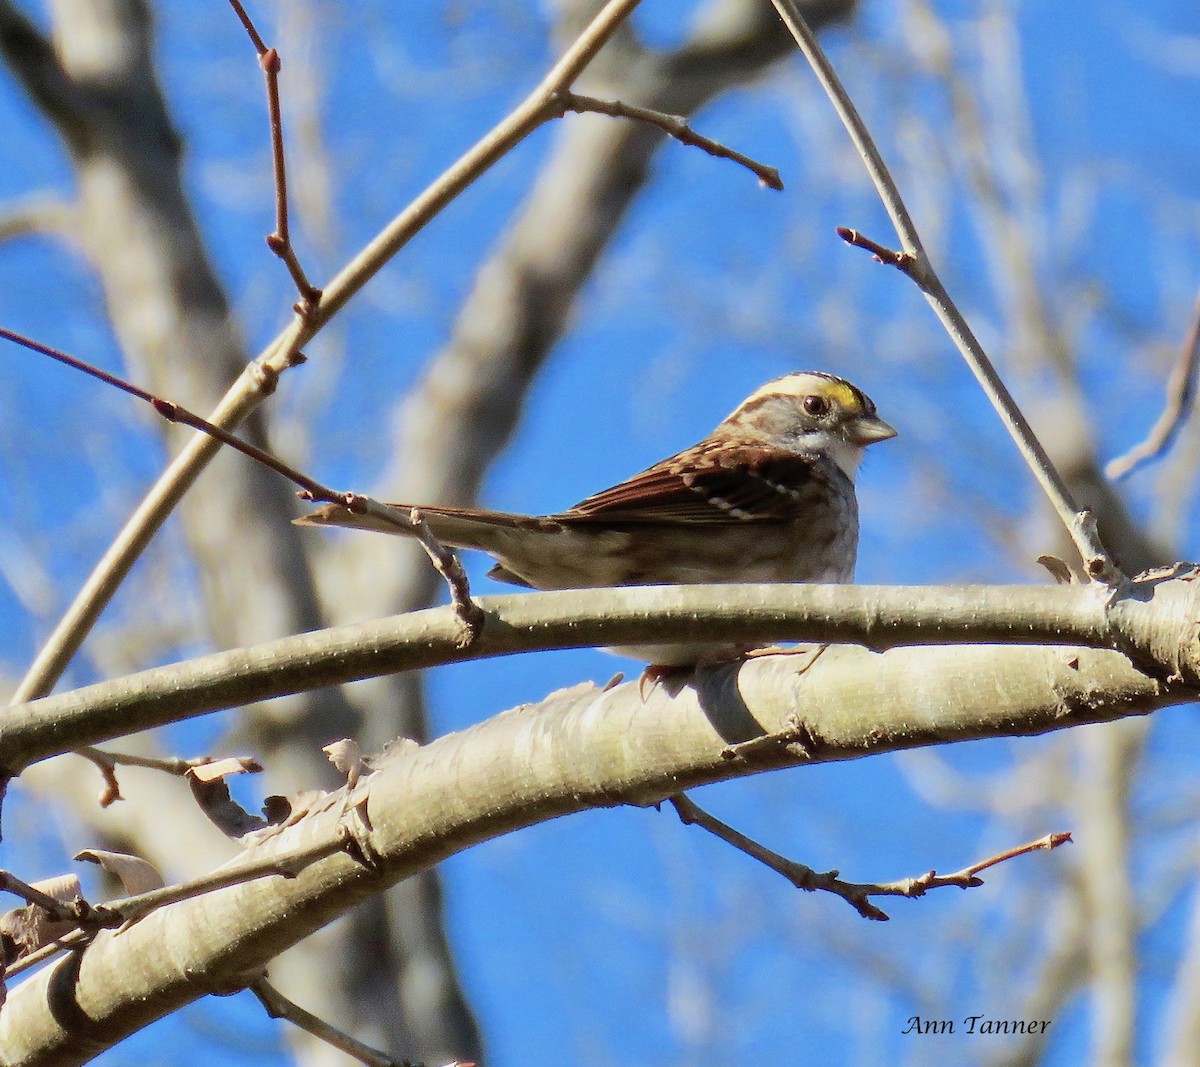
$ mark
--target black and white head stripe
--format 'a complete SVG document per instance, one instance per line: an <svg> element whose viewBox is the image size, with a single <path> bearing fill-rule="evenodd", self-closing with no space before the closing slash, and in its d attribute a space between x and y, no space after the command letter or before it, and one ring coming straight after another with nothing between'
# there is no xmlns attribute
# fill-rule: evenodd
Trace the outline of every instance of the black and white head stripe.
<svg viewBox="0 0 1200 1067"><path fill-rule="evenodd" d="M751 411L774 399L785 397L800 398L813 395L825 397L834 408L848 415L862 415L875 416L876 410L875 405L861 390L843 379L823 372L802 371L792 373L766 383L745 399L730 416Z"/></svg>

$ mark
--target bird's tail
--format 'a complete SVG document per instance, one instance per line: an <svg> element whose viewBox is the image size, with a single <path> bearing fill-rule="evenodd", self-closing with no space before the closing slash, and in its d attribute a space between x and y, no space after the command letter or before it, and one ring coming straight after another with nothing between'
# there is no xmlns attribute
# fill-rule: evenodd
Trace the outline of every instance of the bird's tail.
<svg viewBox="0 0 1200 1067"><path fill-rule="evenodd" d="M404 504L385 504L386 508L394 512L398 521L394 524L374 514L355 511L342 504L324 504L308 515L292 520L298 526L330 526L371 531L403 536L413 536L410 516L413 508L418 506L423 520L437 539L453 547L496 551L514 528L539 525L539 520L526 516L483 510Z"/></svg>

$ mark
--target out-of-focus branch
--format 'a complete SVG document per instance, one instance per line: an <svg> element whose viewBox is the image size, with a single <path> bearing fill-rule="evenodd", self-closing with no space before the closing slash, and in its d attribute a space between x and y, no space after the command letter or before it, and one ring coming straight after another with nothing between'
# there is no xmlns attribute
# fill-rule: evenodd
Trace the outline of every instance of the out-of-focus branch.
<svg viewBox="0 0 1200 1067"><path fill-rule="evenodd" d="M0 242L28 235L53 234L63 236L73 236L78 222L74 205L55 197L36 196L17 203L0 204Z"/></svg>
<svg viewBox="0 0 1200 1067"><path fill-rule="evenodd" d="M1165 1033L1163 1044L1164 1054L1158 1062L1167 1067L1182 1067L1200 1044L1200 898L1193 894L1183 956L1173 975L1173 980L1167 998Z"/></svg>
<svg viewBox="0 0 1200 1067"><path fill-rule="evenodd" d="M1166 384L1166 402L1162 413L1146 438L1123 455L1110 460L1105 469L1106 477L1118 481L1146 463L1161 456L1171 445L1193 412L1197 388L1197 376L1200 371L1200 297L1198 297L1190 330Z"/></svg>
<svg viewBox="0 0 1200 1067"><path fill-rule="evenodd" d="M1144 730L1141 723L1122 723L1104 732L1087 733L1080 739L1080 754L1083 764L1077 780L1077 815L1081 846L1081 889L1086 908L1090 987L1093 1008L1090 1021L1092 1040L1090 1062L1111 1067L1135 1063L1138 1008L1137 978L1140 968L1138 960L1139 910L1131 875L1133 826L1130 805L1135 771L1144 747Z"/></svg>

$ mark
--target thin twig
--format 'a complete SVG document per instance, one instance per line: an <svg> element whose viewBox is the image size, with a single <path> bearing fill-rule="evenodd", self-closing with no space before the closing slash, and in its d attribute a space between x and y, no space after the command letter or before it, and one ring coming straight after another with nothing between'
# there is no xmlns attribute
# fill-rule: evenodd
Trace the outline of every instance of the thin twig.
<svg viewBox="0 0 1200 1067"><path fill-rule="evenodd" d="M463 648L467 647L481 634L486 616L484 612L472 598L467 576L456 554L440 541L432 532L418 507L410 509L410 520L413 531L425 550L434 567L447 583L455 612L464 625Z"/></svg>
<svg viewBox="0 0 1200 1067"><path fill-rule="evenodd" d="M877 242L856 230L846 227L840 226L835 228L839 237L852 246L864 249L872 253L874 259L881 264L893 266L906 272L916 265L916 256L912 253L892 249Z"/></svg>
<svg viewBox="0 0 1200 1067"><path fill-rule="evenodd" d="M245 9L239 0L229 0L239 20L250 37L258 54L262 55L267 51L267 47Z"/></svg>
<svg viewBox="0 0 1200 1067"><path fill-rule="evenodd" d="M784 186L776 168L761 163L721 143L696 132L689 126L685 117L629 104L616 100L608 101L568 91L558 93L562 112L593 113L644 122L656 126L684 145L696 147L717 158L728 159L744 167L757 176L761 184L775 190L783 190Z"/></svg>
<svg viewBox="0 0 1200 1067"><path fill-rule="evenodd" d="M870 901L871 896L899 896L914 898L922 896L931 889L954 886L966 889L984 884L977 873L992 866L1032 851L1054 848L1071 840L1070 833L1053 833L1033 842L1010 849L949 875L939 875L933 870L916 877L880 883L852 883L841 880L837 870L820 872L778 854L730 827L701 809L682 793L668 798L684 825L697 825L780 874L798 888L809 892L820 891L829 892L845 900L864 918L876 921L887 921L890 917Z"/></svg>
<svg viewBox="0 0 1200 1067"><path fill-rule="evenodd" d="M729 760L740 760L752 762L761 758L776 756L782 751L786 751L799 761L810 760L819 753L823 740L797 715L792 715L785 729L727 746L722 752L722 758Z"/></svg>
<svg viewBox="0 0 1200 1067"><path fill-rule="evenodd" d="M984 870L1013 858L1040 850L1050 850L1073 841L1070 831L1050 833L1034 841L1008 849L951 875L942 876L946 878L959 878L973 876Z"/></svg>
<svg viewBox="0 0 1200 1067"><path fill-rule="evenodd" d="M105 786L98 799L100 806L105 809L123 798L116 772L117 766L129 766L158 771L177 777L184 777L188 771L214 762L214 757L153 757L130 753L114 752L84 745L73 753L92 762L100 772ZM254 760L244 759L248 769L259 772L262 768Z"/></svg>
<svg viewBox="0 0 1200 1067"><path fill-rule="evenodd" d="M120 783L116 773L116 765L104 751L90 746L86 746L77 750L77 754L90 761L98 770L102 779L103 787L97 799L100 808L105 809L124 799L121 792Z"/></svg>
<svg viewBox="0 0 1200 1067"><path fill-rule="evenodd" d="M352 837L347 833L334 838L271 856L260 861L244 863L233 868L225 867L193 880L94 905L81 900L73 905L57 902L5 872L0 871L0 889L8 889L36 906L44 909L56 919L85 925L15 961L5 969L5 978L9 979L62 951L77 947L94 936L98 929L112 929L137 920L160 908L225 888L272 876L293 878L306 867L327 857L347 850Z"/></svg>
<svg viewBox="0 0 1200 1067"><path fill-rule="evenodd" d="M1132 473L1145 463L1162 456L1172 444L1192 413L1197 393L1197 377L1200 372L1200 297L1198 297L1189 334L1181 349L1166 386L1166 402L1163 411L1146 438L1123 455L1113 459L1105 466L1105 474L1111 480L1116 481Z"/></svg>
<svg viewBox="0 0 1200 1067"><path fill-rule="evenodd" d="M334 490L316 481L263 449L246 442L175 403L158 397L120 377L42 343L0 327L0 336L82 372L150 404L158 414L170 421L187 425L218 440L281 475L298 486L304 499L338 504L358 513L368 513L412 532L421 543L433 565L449 586L455 611L463 623L462 647L467 647L478 637L484 622L484 614L471 598L467 576L455 554L437 539L414 507L407 517L393 508L352 492ZM78 753L94 762L104 775L107 787L99 802L105 807L120 798L119 785L113 771L113 761L100 750L84 749Z"/></svg>
<svg viewBox="0 0 1200 1067"><path fill-rule="evenodd" d="M76 929L48 943L29 953L21 956L6 966L4 972L5 981L8 982L22 972L30 969L61 952L77 948L93 938L97 932L93 929Z"/></svg>
<svg viewBox="0 0 1200 1067"><path fill-rule="evenodd" d="M1093 515L1074 501L1073 496L936 273L896 185L870 133L817 40L801 14L795 0L771 0L837 111L862 159L901 240L902 251L892 251L875 242L864 244L862 239L851 242L870 249L881 260L894 263L921 289L976 377L1067 530L1089 576L1113 588L1124 578L1100 541Z"/></svg>
<svg viewBox="0 0 1200 1067"><path fill-rule="evenodd" d="M351 841L350 833L341 833L333 837L286 852L276 853L259 860L252 860L232 866L226 866L187 882L167 886L93 906L92 913L102 925L114 926L138 919L162 907L222 889L269 877L293 878L310 865L337 853L346 851Z"/></svg>
<svg viewBox="0 0 1200 1067"><path fill-rule="evenodd" d="M286 159L283 141L283 129L278 82L281 68L281 59L276 49L267 46L239 0L228 0L255 47L266 83L276 199L276 230L266 238L267 245L286 265L300 296L300 300L293 310L306 319L314 314L321 297L321 291L310 283L292 244L289 230L286 173Z"/></svg>
<svg viewBox="0 0 1200 1067"><path fill-rule="evenodd" d="M330 489L282 461L267 451L242 440L223 428L191 412L177 403L156 396L118 376L101 369L67 353L0 326L0 337L42 354L84 373L151 405L156 412L169 422L183 424L204 433L280 474L304 490L308 499L340 503L351 506L347 501L349 494Z"/></svg>
<svg viewBox="0 0 1200 1067"><path fill-rule="evenodd" d="M417 1063L407 1060L398 1060L361 1042L302 1008L284 996L264 977L260 977L248 986L271 1018L286 1020L322 1041L371 1067L422 1067ZM454 1061L444 1067L474 1067L474 1065L459 1061Z"/></svg>
<svg viewBox="0 0 1200 1067"><path fill-rule="evenodd" d="M59 900L5 870L0 870L0 891L8 892L20 897L28 904L44 911L53 919L61 922L78 923L88 921L90 914L90 906L81 897L71 902Z"/></svg>
<svg viewBox="0 0 1200 1067"><path fill-rule="evenodd" d="M131 753L124 753L87 747L75 750L75 754L92 759L98 759L111 766L127 766L160 771L170 776L183 777L190 770L210 764L217 760L213 757L154 757ZM253 760L246 760L257 770L261 770Z"/></svg>

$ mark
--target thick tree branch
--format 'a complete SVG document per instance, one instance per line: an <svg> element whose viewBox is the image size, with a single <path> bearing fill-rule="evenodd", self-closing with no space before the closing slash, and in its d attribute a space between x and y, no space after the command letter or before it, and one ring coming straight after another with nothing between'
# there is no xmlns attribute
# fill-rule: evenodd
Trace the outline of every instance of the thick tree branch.
<svg viewBox="0 0 1200 1067"><path fill-rule="evenodd" d="M102 932L88 948L37 974L13 991L0 1018L0 1043L12 1062L78 1063L143 1025L205 994L246 985L278 953L380 890L474 844L534 823L597 806L653 804L693 786L789 765L845 759L936 742L1025 734L1149 711L1190 697L1138 673L1119 652L1018 647L903 648L880 654L836 645L798 675L784 657L766 657L708 672L673 693L660 684L644 703L633 684L607 690L584 684L419 747L404 746L375 761L372 776L356 785L356 797L366 796L364 816L353 827L365 864L341 853L311 864L294 877L256 880L163 908L118 933ZM347 810L333 794L332 802L257 846L230 867L344 839ZM782 731L802 715L811 744L801 759L780 748L753 761L726 759L728 744L759 734ZM237 938L213 938L211 930L240 930Z"/></svg>
<svg viewBox="0 0 1200 1067"><path fill-rule="evenodd" d="M15 773L31 763L68 750L217 709L363 678L457 661L540 649L648 642L746 639L862 642L872 648L967 641L1130 649L1151 674L1132 673L1173 698L1200 679L1200 643L1196 639L1197 585L1181 578L1136 584L1124 598L1110 599L1099 586L1018 587L693 586L552 592L478 598L485 620L475 641L463 648L460 618L453 608L441 608L284 639L147 671L8 709L0 727L0 766ZM1102 684L1087 698L1070 699L1103 706L1107 698ZM1050 663L1064 655L1057 649L1041 649Z"/></svg>

